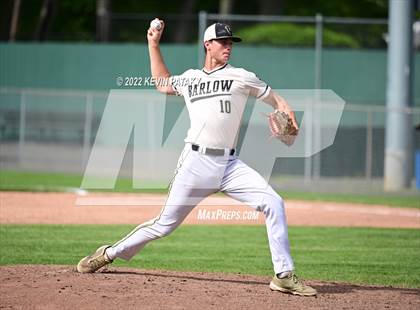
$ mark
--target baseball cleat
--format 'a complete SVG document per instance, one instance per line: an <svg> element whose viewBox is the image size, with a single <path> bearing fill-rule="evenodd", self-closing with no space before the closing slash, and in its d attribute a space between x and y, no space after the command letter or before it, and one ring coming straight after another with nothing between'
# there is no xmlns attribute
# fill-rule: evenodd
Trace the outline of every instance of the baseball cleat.
<svg viewBox="0 0 420 310"><path fill-rule="evenodd" d="M109 259L105 252L107 248L111 247L108 245L104 245L99 248L92 254L80 260L77 266L77 271L80 273L93 273L95 272L106 265L111 263L114 261L110 259Z"/></svg>
<svg viewBox="0 0 420 310"><path fill-rule="evenodd" d="M279 278L275 275L270 283L270 289L274 291L278 291L295 295L304 296L314 296L318 293L315 289L300 282L297 276L292 272L284 278Z"/></svg>

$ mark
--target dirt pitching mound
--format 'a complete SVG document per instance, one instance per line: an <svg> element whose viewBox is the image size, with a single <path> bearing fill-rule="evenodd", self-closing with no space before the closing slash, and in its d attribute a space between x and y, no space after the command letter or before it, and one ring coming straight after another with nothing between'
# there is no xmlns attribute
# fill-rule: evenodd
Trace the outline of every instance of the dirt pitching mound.
<svg viewBox="0 0 420 310"><path fill-rule="evenodd" d="M271 278L267 277L233 274L162 271L120 268L111 268L95 274L78 274L73 266L20 265L22 266L0 266L0 309L150 309L254 309L403 309L420 309L420 290L385 287L360 286L341 283L331 283L316 281L307 281L307 283L315 287L319 293L317 297L299 297L270 291L268 284Z"/></svg>

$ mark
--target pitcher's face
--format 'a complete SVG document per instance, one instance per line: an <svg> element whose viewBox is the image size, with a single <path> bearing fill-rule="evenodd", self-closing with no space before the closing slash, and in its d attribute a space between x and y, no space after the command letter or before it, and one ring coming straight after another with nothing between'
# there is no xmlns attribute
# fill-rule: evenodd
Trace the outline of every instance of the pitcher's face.
<svg viewBox="0 0 420 310"><path fill-rule="evenodd" d="M220 39L208 41L206 43L207 53L213 58L222 63L227 63L230 58L233 44L231 39L229 38L225 38L227 39Z"/></svg>

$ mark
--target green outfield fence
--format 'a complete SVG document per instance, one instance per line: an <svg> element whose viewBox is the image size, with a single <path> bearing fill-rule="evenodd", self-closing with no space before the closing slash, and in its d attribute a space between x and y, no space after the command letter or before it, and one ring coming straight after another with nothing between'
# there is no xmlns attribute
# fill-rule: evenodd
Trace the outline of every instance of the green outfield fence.
<svg viewBox="0 0 420 310"><path fill-rule="evenodd" d="M21 43L7 44L1 43L0 48L1 59L0 84L0 163L2 169L60 172L83 173L86 162L98 127L109 90L117 88L116 81L117 77L145 77L150 76L147 47L143 44L114 45L110 44L48 44ZM348 190L361 188L368 191L373 188L382 189L385 111L386 67L386 50L323 49L322 62L322 88L333 90L347 102L334 145L321 152L319 175L308 180L304 170L304 159L280 159L276 161L274 174L279 185L291 190L301 190L303 181L312 188L322 179L330 191L336 188ZM232 64L255 72L274 88L289 89L314 89L315 51L309 48L288 48L237 46L234 51ZM173 74L178 74L191 67L197 67L197 45L176 45L166 44L162 49L168 66ZM420 88L414 87L414 107L408 111L412 116L413 127L420 122ZM415 85L420 85L420 52L415 57ZM122 175L130 175L130 167L122 171ZM132 156L129 149L125 158L129 161ZM418 132L415 147L420 148ZM158 165L151 170L162 168Z"/></svg>

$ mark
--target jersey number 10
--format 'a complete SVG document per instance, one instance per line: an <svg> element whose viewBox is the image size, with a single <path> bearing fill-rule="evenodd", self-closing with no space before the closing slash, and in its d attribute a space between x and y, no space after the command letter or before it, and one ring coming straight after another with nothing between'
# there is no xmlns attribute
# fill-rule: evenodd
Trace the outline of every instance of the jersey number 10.
<svg viewBox="0 0 420 310"><path fill-rule="evenodd" d="M231 102L228 100L222 101L224 100L220 100L220 108L221 108L220 112L223 113L231 113Z"/></svg>

